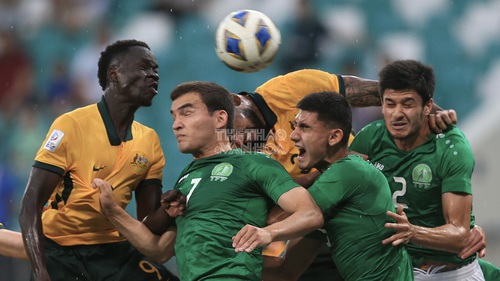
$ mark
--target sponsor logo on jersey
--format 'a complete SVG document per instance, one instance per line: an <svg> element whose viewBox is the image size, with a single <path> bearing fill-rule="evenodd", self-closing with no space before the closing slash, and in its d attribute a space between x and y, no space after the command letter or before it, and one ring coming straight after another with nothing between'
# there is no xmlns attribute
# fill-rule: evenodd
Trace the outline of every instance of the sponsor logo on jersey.
<svg viewBox="0 0 500 281"><path fill-rule="evenodd" d="M378 162L372 163L370 162L374 167L381 171L383 171L384 167L384 165Z"/></svg>
<svg viewBox="0 0 500 281"><path fill-rule="evenodd" d="M130 163L133 171L138 174L140 174L144 173L147 169L149 160L148 160L147 156L142 153L138 152L136 152L135 155Z"/></svg>
<svg viewBox="0 0 500 281"><path fill-rule="evenodd" d="M55 152L61 141L64 136L64 134L62 131L58 130L54 130L51 134L45 145L44 144L44 149L45 149L51 152Z"/></svg>
<svg viewBox="0 0 500 281"><path fill-rule="evenodd" d="M225 162L217 165L212 169L210 180L213 181L218 181L222 182L226 180L228 177L233 171L233 165L229 163Z"/></svg>
<svg viewBox="0 0 500 281"><path fill-rule="evenodd" d="M432 172L430 167L426 164L419 164L413 169L412 173L412 177L413 181L415 187L421 189L428 189L432 180Z"/></svg>
<svg viewBox="0 0 500 281"><path fill-rule="evenodd" d="M94 163L93 170L94 171L99 171L105 168L107 166L96 166Z"/></svg>

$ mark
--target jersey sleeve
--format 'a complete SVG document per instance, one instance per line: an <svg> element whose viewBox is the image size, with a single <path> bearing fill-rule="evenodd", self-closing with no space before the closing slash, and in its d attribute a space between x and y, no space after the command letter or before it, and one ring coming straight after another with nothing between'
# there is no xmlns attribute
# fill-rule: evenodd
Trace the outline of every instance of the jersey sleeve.
<svg viewBox="0 0 500 281"><path fill-rule="evenodd" d="M443 156L443 162L442 167L443 171L442 192L463 192L468 194L472 194L471 179L475 163L474 157L470 146L466 139L459 131L456 136L447 140L447 147Z"/></svg>
<svg viewBox="0 0 500 281"><path fill-rule="evenodd" d="M256 185L275 202L277 202L280 196L291 189L300 186L294 182L292 178L284 168L284 167L275 160L266 155L262 154L263 155L256 155L251 164L249 173L251 178L255 181Z"/></svg>
<svg viewBox="0 0 500 281"><path fill-rule="evenodd" d="M74 146L81 143L79 140L83 137L81 133L80 128L75 120L70 116L65 114L56 119L51 126L42 145L36 154L34 167L45 169L63 175L65 171L72 169L80 158L82 149Z"/></svg>

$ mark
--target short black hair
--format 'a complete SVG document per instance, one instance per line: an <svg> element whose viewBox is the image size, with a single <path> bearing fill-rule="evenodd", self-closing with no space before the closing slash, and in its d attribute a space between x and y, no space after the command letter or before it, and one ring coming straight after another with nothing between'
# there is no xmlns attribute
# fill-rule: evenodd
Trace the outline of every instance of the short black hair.
<svg viewBox="0 0 500 281"><path fill-rule="evenodd" d="M97 76L101 87L103 91L105 90L108 85L107 73L111 63L113 59L130 48L133 47L143 47L149 50L151 49L145 42L137 40L131 39L129 40L120 40L113 43L107 46L105 50L102 52L98 62L98 71Z"/></svg>
<svg viewBox="0 0 500 281"><path fill-rule="evenodd" d="M346 98L341 94L334 92L320 92L316 93L313 93L306 96L297 104L297 108L301 110L318 113L318 120L324 122L328 128L340 128L343 132L343 137L340 143L341 144L347 145L352 128L352 113L351 108Z"/></svg>
<svg viewBox="0 0 500 281"><path fill-rule="evenodd" d="M214 82L196 81L181 83L173 89L170 95L171 100L173 101L185 94L192 92L198 93L200 96L202 101L207 107L210 114L217 110L223 110L227 112L228 118L226 129L233 129L234 125L234 119L235 105L229 91L222 86Z"/></svg>
<svg viewBox="0 0 500 281"><path fill-rule="evenodd" d="M415 60L399 60L388 64L381 69L379 73L379 91L382 98L386 89L401 90L414 90L421 96L423 103L423 107L433 96L436 82L434 72L432 67L424 64Z"/></svg>

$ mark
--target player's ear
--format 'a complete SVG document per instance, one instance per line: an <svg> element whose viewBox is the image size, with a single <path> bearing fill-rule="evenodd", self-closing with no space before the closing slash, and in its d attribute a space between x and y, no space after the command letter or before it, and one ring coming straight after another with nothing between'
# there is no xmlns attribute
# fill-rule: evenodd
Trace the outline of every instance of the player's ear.
<svg viewBox="0 0 500 281"><path fill-rule="evenodd" d="M339 128L334 128L336 129L331 129L331 131L328 140L328 144L331 146L333 146L340 142L342 142L341 141L343 137L343 131Z"/></svg>
<svg viewBox="0 0 500 281"><path fill-rule="evenodd" d="M217 110L213 113L216 114L216 128L219 129L227 128L228 119L228 115L226 111L224 110Z"/></svg>
<svg viewBox="0 0 500 281"><path fill-rule="evenodd" d="M118 82L118 71L116 67L110 67L108 70L108 74L109 82L113 82L114 83Z"/></svg>
<svg viewBox="0 0 500 281"><path fill-rule="evenodd" d="M434 103L432 98L431 98L424 107L424 115L428 116L431 112L434 106Z"/></svg>
<svg viewBox="0 0 500 281"><path fill-rule="evenodd" d="M232 99L233 97L233 101L235 104L235 106L239 106L240 105L242 101L240 96L236 94L232 93L231 92Z"/></svg>

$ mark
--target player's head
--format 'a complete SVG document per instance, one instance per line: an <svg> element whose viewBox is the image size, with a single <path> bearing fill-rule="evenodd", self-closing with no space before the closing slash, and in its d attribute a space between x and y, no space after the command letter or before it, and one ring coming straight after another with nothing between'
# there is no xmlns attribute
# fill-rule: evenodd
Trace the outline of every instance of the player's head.
<svg viewBox="0 0 500 281"><path fill-rule="evenodd" d="M337 152L347 149L349 137L352 127L352 114L351 109L346 99L342 95L332 92L321 92L308 95L301 100L297 105L299 112L294 121L294 130L291 135L291 139L299 149L298 164L299 168L306 170L315 167L321 169L324 165L328 165L335 161L338 156Z"/></svg>
<svg viewBox="0 0 500 281"><path fill-rule="evenodd" d="M402 140L409 141L424 135L428 125L427 118L430 113L433 106L433 94L435 86L435 76L432 68L419 62L412 60L403 60L393 62L385 66L379 73L379 88L382 100L382 111L387 129L392 136L397 140Z"/></svg>
<svg viewBox="0 0 500 281"><path fill-rule="evenodd" d="M414 60L398 60L400 61L395 61L384 66L379 73L379 91L383 99L385 91L389 89L400 91L405 90L413 90L422 98L422 106L426 104L433 96L436 82L433 68Z"/></svg>
<svg viewBox="0 0 500 281"><path fill-rule="evenodd" d="M98 72L99 84L103 90L112 89L123 94L122 99L140 106L150 106L153 98L157 93L159 77L158 72L158 64L155 56L146 43L136 40L120 40L106 47L101 56L98 62Z"/></svg>
<svg viewBox="0 0 500 281"><path fill-rule="evenodd" d="M268 123L264 115L259 108L258 108L254 99L259 98L256 93L241 92L236 94L232 92L232 96L235 106L235 118L234 123L235 131L234 140L236 144L250 150L262 150L266 142L269 132L272 127ZM261 104L264 104L263 99Z"/></svg>
<svg viewBox="0 0 500 281"><path fill-rule="evenodd" d="M184 153L192 153L196 158L199 153L203 155L217 143L226 141L226 135L220 133L233 128L234 106L231 96L227 89L215 83L211 82L194 81L180 84L172 90L170 97L172 101L171 113L174 120L173 129L178 142L179 150Z"/></svg>
<svg viewBox="0 0 500 281"><path fill-rule="evenodd" d="M120 40L113 43L107 46L105 50L102 52L98 62L98 72L97 74L100 85L103 91L108 87L109 83L108 78L108 71L112 62L116 58L121 54L128 51L132 47L142 47L150 50L150 47L144 42L136 40L130 39L132 40Z"/></svg>

